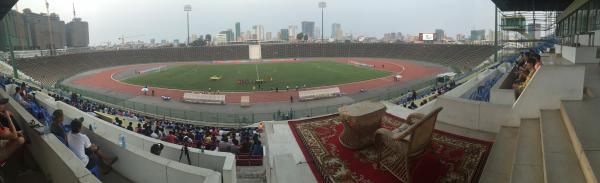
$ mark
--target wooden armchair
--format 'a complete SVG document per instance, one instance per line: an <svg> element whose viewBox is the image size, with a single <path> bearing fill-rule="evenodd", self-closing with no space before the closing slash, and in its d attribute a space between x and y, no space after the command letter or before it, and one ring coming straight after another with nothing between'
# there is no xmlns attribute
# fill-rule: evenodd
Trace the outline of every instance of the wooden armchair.
<svg viewBox="0 0 600 183"><path fill-rule="evenodd" d="M424 153L431 145L432 133L437 119L438 113L444 108L440 107L426 115L415 113L412 114L407 117L407 122L396 129L392 130L381 128L376 131L374 143L378 153L378 167L383 167L390 171L395 176L402 181L406 183L411 182L409 162Z"/></svg>

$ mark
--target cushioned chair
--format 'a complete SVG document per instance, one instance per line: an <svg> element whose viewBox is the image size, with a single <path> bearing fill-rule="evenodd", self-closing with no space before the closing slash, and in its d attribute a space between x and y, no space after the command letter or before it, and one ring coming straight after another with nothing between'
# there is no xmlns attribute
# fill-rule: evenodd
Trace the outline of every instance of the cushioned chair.
<svg viewBox="0 0 600 183"><path fill-rule="evenodd" d="M403 182L411 182L409 163L424 153L427 149L431 147L431 143L432 133L437 119L438 113L442 110L442 106L425 115L417 113L410 114L407 118L406 122L399 127L393 130L382 128L378 129L375 133L375 139L374 143L377 149L378 155L377 161L380 168L382 167L390 171L395 176Z"/></svg>

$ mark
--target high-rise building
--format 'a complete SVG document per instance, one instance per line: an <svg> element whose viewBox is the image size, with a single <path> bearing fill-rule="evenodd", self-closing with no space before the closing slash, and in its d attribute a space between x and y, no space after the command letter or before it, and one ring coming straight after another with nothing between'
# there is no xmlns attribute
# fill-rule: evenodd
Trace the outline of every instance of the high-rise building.
<svg viewBox="0 0 600 183"><path fill-rule="evenodd" d="M190 42L193 42L198 39L198 35L197 34L193 34L192 33Z"/></svg>
<svg viewBox="0 0 600 183"><path fill-rule="evenodd" d="M288 29L281 29L279 35L280 35L279 38L280 40L289 41L290 36L289 31Z"/></svg>
<svg viewBox="0 0 600 183"><path fill-rule="evenodd" d="M460 34L460 33L456 35L456 41L465 41L466 39L465 40L465 35L464 34Z"/></svg>
<svg viewBox="0 0 600 183"><path fill-rule="evenodd" d="M89 44L89 32L88 23L84 21L81 20L81 18L74 18L71 22L67 23L65 29L67 46L70 47L87 47Z"/></svg>
<svg viewBox="0 0 600 183"><path fill-rule="evenodd" d="M333 23L335 24L332 24L332 33L331 38L335 39L336 40L342 40L343 38L343 31L341 27L341 24L337 23Z"/></svg>
<svg viewBox="0 0 600 183"><path fill-rule="evenodd" d="M254 38L253 37L253 31L251 30L247 30L245 34L244 40L256 39Z"/></svg>
<svg viewBox="0 0 600 183"><path fill-rule="evenodd" d="M294 25L290 25L289 27L288 25L289 40L295 40L297 33L298 35L297 29L298 31L298 26Z"/></svg>
<svg viewBox="0 0 600 183"><path fill-rule="evenodd" d="M225 32L226 31L221 31L222 33L220 33L216 35L215 39L215 43L218 44L222 44L227 42L227 34L225 33L222 32Z"/></svg>
<svg viewBox="0 0 600 183"><path fill-rule="evenodd" d="M528 37L531 39L539 39L540 37L541 24L537 23L534 25L533 23L529 23L527 27L527 28Z"/></svg>
<svg viewBox="0 0 600 183"><path fill-rule="evenodd" d="M225 31L220 31L219 34L221 34L225 35L225 36L223 41L226 42L230 42L234 41L234 34L232 30L230 29L229 29ZM219 42L218 40L215 41Z"/></svg>
<svg viewBox="0 0 600 183"><path fill-rule="evenodd" d="M153 38L151 39L150 40L150 44L155 44L156 42L157 41Z"/></svg>
<svg viewBox="0 0 600 183"><path fill-rule="evenodd" d="M302 33L308 35L309 39L311 39L315 38L315 22L311 21L303 21L301 22L302 26Z"/></svg>
<svg viewBox="0 0 600 183"><path fill-rule="evenodd" d="M484 40L485 38L485 30L483 29L479 30L471 30L470 40L473 41Z"/></svg>
<svg viewBox="0 0 600 183"><path fill-rule="evenodd" d="M315 28L314 35L315 35L314 39L320 39L321 37L321 30L319 26L316 26Z"/></svg>
<svg viewBox="0 0 600 183"><path fill-rule="evenodd" d="M15 11L9 11L7 15L0 22L0 50L7 50L6 39L5 32L8 31L9 36L13 49L32 49L29 41L30 37L28 36L26 23L23 15ZM8 29L5 26L5 21L9 21L8 24L9 24Z"/></svg>
<svg viewBox="0 0 600 183"><path fill-rule="evenodd" d="M264 27L261 25L256 25L254 26L253 27L253 32L254 34L253 39L260 40L264 40L265 35L264 31Z"/></svg>
<svg viewBox="0 0 600 183"><path fill-rule="evenodd" d="M64 21L61 21L57 13L51 13L50 16L50 21L52 25L52 29L53 41L54 41L53 46L54 49L62 49L66 47L65 25Z"/></svg>
<svg viewBox="0 0 600 183"><path fill-rule="evenodd" d="M435 31L435 35L434 40L437 41L443 41L445 38L445 33L443 29L436 29Z"/></svg>
<svg viewBox="0 0 600 183"><path fill-rule="evenodd" d="M25 31L28 38L29 44L32 49L48 49L52 47L56 49L64 48L66 44L65 33L65 25L64 21L61 21L58 15L53 13L49 15L49 16L43 13L39 14L34 13L29 9L23 9L23 15L24 21L26 25L27 30ZM52 26L52 29L50 33L49 26L49 21Z"/></svg>
<svg viewBox="0 0 600 183"><path fill-rule="evenodd" d="M396 37L397 35L397 39L401 41L405 41L405 37L404 36L401 32L397 32Z"/></svg>
<svg viewBox="0 0 600 183"><path fill-rule="evenodd" d="M242 38L240 34L241 34L241 26L240 22L236 22L235 27L235 41L241 41L241 37Z"/></svg>
<svg viewBox="0 0 600 183"><path fill-rule="evenodd" d="M385 42L395 42L397 39L397 34L394 32L390 33L385 33L382 39Z"/></svg>
<svg viewBox="0 0 600 183"><path fill-rule="evenodd" d="M265 40L270 41L272 40L272 33L270 32L266 32L265 36Z"/></svg>

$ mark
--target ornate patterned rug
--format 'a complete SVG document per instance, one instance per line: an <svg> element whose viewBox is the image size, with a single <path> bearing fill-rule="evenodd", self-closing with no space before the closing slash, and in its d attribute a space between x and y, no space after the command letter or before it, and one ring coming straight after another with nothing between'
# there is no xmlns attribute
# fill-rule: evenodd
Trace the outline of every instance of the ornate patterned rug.
<svg viewBox="0 0 600 183"><path fill-rule="evenodd" d="M301 148L313 173L319 182L359 182L363 183L394 182L402 182L385 169L379 169L376 162L377 154L374 146L357 151L351 150L341 145L338 139L343 129L343 125L336 114L319 118L289 122L293 133ZM484 166L491 148L492 142L483 141L435 130L433 135L432 148L413 164L412 171L413 182L428 182L458 183L477 182ZM382 118L382 127L392 129L402 124L403 120L389 114Z"/></svg>

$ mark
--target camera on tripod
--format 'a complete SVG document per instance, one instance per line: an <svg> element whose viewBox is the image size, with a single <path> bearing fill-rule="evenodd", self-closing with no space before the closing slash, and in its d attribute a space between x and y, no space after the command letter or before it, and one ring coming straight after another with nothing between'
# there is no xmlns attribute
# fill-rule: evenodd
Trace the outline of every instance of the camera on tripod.
<svg viewBox="0 0 600 183"><path fill-rule="evenodd" d="M191 165L191 161L190 159L188 145L189 147L189 141L191 140L188 136L184 136L183 140L184 142L182 147L180 151L179 162L181 162L181 160L184 154L185 154L189 165Z"/></svg>

